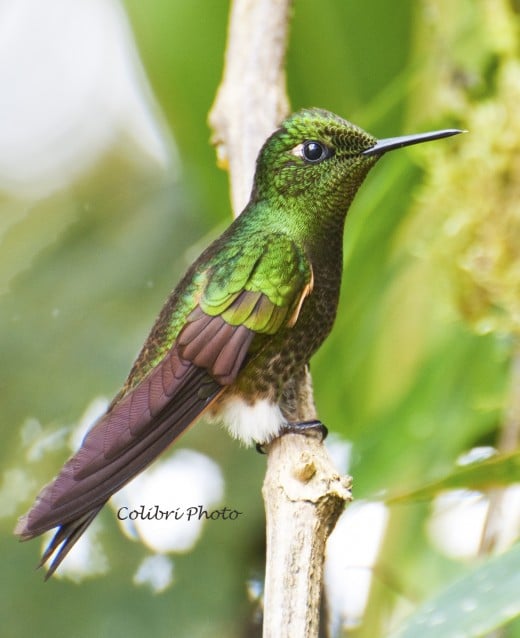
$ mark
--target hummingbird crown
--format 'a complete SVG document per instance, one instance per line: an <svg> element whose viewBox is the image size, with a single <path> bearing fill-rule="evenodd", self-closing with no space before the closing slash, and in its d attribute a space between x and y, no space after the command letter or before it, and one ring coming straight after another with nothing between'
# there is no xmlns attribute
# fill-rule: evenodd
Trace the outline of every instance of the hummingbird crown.
<svg viewBox="0 0 520 638"><path fill-rule="evenodd" d="M346 195L355 192L369 169L377 160L377 156L364 156L363 152L373 147L378 141L362 129L336 115L321 109L304 109L287 118L265 143L258 157L253 194L253 200L278 198L289 199L294 197L321 200L336 195ZM350 197L344 203L348 205Z"/></svg>

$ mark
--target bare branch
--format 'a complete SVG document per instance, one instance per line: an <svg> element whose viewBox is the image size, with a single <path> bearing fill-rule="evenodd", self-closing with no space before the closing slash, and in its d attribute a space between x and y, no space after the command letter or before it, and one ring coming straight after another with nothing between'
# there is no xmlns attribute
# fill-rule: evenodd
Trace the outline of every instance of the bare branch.
<svg viewBox="0 0 520 638"><path fill-rule="evenodd" d="M268 464L263 490L267 519L267 551L263 638L313 638L318 635L325 543L346 503L350 500L350 479L338 475L321 440L289 433L268 445ZM223 79L209 117L220 164L229 167L233 210L237 216L247 202L252 186L256 157L265 139L278 125L288 111L284 67L292 0L234 0L232 5ZM298 378L293 379L287 392L285 411L290 413L290 421L308 421L316 418L310 374L306 368Z"/></svg>
<svg viewBox="0 0 520 638"><path fill-rule="evenodd" d="M252 187L256 156L264 141L288 113L289 108L284 67L292 0L235 0L232 5L223 78L209 116L209 123L213 130L212 142L216 145L219 164L229 168L231 185L231 199L235 217L239 214L246 204Z"/></svg>
<svg viewBox="0 0 520 638"><path fill-rule="evenodd" d="M340 477L335 471L325 448L320 441L296 434L288 434L275 440L270 446L267 472L263 488L267 520L267 553L264 616L264 638L274 638L313 637L318 635L323 563L326 542L345 505L351 498L349 477Z"/></svg>

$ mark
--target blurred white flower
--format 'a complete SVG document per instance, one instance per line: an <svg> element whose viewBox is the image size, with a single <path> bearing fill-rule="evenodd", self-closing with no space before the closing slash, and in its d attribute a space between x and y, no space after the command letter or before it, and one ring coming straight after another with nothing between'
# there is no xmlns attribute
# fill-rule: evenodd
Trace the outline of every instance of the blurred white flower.
<svg viewBox="0 0 520 638"><path fill-rule="evenodd" d="M174 575L174 566L171 560L167 557L163 555L153 555L145 558L138 567L133 579L134 584L139 585L146 585L155 593L159 593L167 589L173 583Z"/></svg>
<svg viewBox="0 0 520 638"><path fill-rule="evenodd" d="M389 515L387 507L382 503L357 501L353 503L343 512L327 542L325 568L324 575L328 609L330 635L338 635L342 629L352 629L360 624L367 604L373 575L372 571L377 559L386 529Z"/></svg>
<svg viewBox="0 0 520 638"><path fill-rule="evenodd" d="M168 458L158 460L147 471L133 479L127 486L113 496L110 503L115 510L122 528L127 535L133 538L139 538L147 547L156 552L182 552L189 551L200 537L206 516L199 516L199 506L209 514L222 499L224 491L224 480L219 466L206 455L187 449L179 449ZM196 512L190 512L190 508L197 508Z"/></svg>
<svg viewBox="0 0 520 638"><path fill-rule="evenodd" d="M433 545L442 553L452 558L461 560L475 558L478 554L484 526L488 511L489 499L481 492L464 489L454 489L439 494L433 502L432 513L427 525L428 536Z"/></svg>
<svg viewBox="0 0 520 638"><path fill-rule="evenodd" d="M520 485L514 484L503 490L500 501L500 507L494 512L492 521L487 521L490 503L489 495L481 492L461 489L449 490L438 495L434 500L432 512L427 528L430 540L437 550L455 560L471 560L479 555L486 521L493 526L494 530L498 530L495 551L506 551L518 538L520 527Z"/></svg>

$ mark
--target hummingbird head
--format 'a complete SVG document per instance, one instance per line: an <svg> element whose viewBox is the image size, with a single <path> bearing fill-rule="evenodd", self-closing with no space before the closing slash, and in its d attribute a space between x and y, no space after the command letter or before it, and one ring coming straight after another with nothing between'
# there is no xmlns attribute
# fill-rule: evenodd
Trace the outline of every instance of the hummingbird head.
<svg viewBox="0 0 520 638"><path fill-rule="evenodd" d="M376 145L377 140L357 126L331 113L321 109L306 109L293 114L283 122L281 126L265 143L258 158L254 193L258 199L276 197L291 198L295 197L302 198L314 197L322 201L332 195L346 193L352 189L356 190L369 169L377 162L378 156L364 156L362 152Z"/></svg>
<svg viewBox="0 0 520 638"><path fill-rule="evenodd" d="M456 134L461 131L452 129L443 131L378 140L357 126L330 112L320 109L304 109L293 114L284 121L281 126L265 143L258 157L253 196L255 200L275 198L305 200L314 210L317 204L322 208L328 202L336 209L346 210L368 171L384 153L396 148Z"/></svg>

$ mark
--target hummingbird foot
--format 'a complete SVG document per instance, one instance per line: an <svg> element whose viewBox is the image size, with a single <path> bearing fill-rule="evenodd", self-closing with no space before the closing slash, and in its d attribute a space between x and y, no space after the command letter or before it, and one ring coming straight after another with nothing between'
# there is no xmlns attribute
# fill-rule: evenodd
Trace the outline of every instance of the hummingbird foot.
<svg viewBox="0 0 520 638"><path fill-rule="evenodd" d="M320 421L316 419L315 420L296 422L287 422L281 426L278 436L281 436L288 433L292 433L301 434L307 436L314 436L321 439L319 441L324 441L328 434L328 428ZM256 443L256 450L261 454L266 454L265 443Z"/></svg>
<svg viewBox="0 0 520 638"><path fill-rule="evenodd" d="M296 422L288 422L281 427L280 435L288 433L294 433L306 435L310 435L319 437L321 441L324 441L328 434L328 429L320 420L314 419L315 420Z"/></svg>

